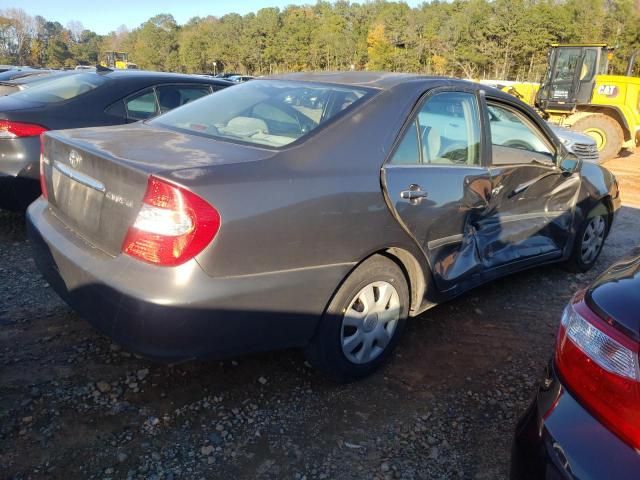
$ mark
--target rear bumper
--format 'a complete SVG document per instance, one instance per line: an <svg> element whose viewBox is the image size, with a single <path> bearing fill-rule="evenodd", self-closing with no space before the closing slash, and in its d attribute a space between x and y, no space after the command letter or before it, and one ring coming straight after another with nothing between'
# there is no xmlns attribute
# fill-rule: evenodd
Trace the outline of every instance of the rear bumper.
<svg viewBox="0 0 640 480"><path fill-rule="evenodd" d="M171 360L218 357L306 345L314 333L318 322L334 290L351 267L347 265L323 267L236 277L210 278L194 260L173 268L152 266L123 255L112 257L92 247L65 226L49 208L45 200L39 199L28 209L27 226L37 266L58 294L75 310L98 329L128 349L152 358Z"/></svg>
<svg viewBox="0 0 640 480"><path fill-rule="evenodd" d="M0 174L0 209L23 212L41 193L40 181L24 177L4 176Z"/></svg>
<svg viewBox="0 0 640 480"><path fill-rule="evenodd" d="M39 174L39 165L40 143L39 136L13 139L0 139L0 209L23 211L40 195Z"/></svg>
<svg viewBox="0 0 640 480"><path fill-rule="evenodd" d="M17 177L20 176L33 179L38 181L39 175L40 139L37 135L33 137L27 137L8 139L0 139L0 175Z"/></svg>
<svg viewBox="0 0 640 480"><path fill-rule="evenodd" d="M534 401L518 424L512 450L511 480L543 479L548 480L575 480L628 479L637 478L640 467L640 455L623 442L596 419L566 390L550 365Z"/></svg>

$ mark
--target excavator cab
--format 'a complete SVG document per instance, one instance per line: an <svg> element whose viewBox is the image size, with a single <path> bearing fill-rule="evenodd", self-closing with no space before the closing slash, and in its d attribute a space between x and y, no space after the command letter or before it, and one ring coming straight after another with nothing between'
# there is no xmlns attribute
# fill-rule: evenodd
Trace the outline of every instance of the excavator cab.
<svg viewBox="0 0 640 480"><path fill-rule="evenodd" d="M572 112L580 104L590 104L592 97L597 75L603 75L607 73L610 56L613 49L604 44L564 45L553 44L549 52L548 67L544 78L536 97L535 105L543 111Z"/></svg>
<svg viewBox="0 0 640 480"><path fill-rule="evenodd" d="M104 53L104 59L101 63L102 66L113 69L138 69L137 65L128 61L128 54L124 52L109 51Z"/></svg>

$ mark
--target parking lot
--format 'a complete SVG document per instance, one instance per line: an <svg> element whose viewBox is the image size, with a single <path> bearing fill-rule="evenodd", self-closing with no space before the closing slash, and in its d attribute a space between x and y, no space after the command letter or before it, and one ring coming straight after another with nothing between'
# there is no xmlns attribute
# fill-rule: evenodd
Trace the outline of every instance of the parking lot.
<svg viewBox="0 0 640 480"><path fill-rule="evenodd" d="M298 479L403 478L435 478L498 479L508 476L510 442L515 423L533 395L536 380L550 354L561 312L571 294L636 247L640 222L640 152L607 163L620 180L624 204L596 268L584 275L569 274L557 266L538 268L496 281L433 309L412 321L392 361L380 372L363 381L348 385L335 385L307 366L300 352L290 351L245 357L221 362L195 362L177 365L161 365L135 357L111 343L69 309L42 280L31 259L22 216L0 212L0 476L12 478L294 478Z"/></svg>

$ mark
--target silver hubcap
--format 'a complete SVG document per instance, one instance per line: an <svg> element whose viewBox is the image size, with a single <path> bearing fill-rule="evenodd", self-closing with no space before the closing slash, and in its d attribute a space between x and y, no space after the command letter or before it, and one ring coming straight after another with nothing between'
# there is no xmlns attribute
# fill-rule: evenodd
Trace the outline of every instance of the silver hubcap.
<svg viewBox="0 0 640 480"><path fill-rule="evenodd" d="M583 263L588 264L594 261L601 249L604 242L605 230L606 223L602 216L598 216L590 219L583 236L581 246L581 259Z"/></svg>
<svg viewBox="0 0 640 480"><path fill-rule="evenodd" d="M390 283L383 281L378 281L369 284L357 293L344 313L341 331L342 350L347 359L353 363L360 364L368 363L376 358L384 351L391 339L397 326L400 314L400 300L397 291Z"/></svg>

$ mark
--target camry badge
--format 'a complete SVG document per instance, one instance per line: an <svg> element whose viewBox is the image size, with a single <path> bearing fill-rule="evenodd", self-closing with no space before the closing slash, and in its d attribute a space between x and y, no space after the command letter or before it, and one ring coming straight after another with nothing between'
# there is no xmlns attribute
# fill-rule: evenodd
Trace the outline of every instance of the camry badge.
<svg viewBox="0 0 640 480"><path fill-rule="evenodd" d="M73 150L71 150L69 154L69 160L70 164L73 168L77 168L80 164L82 161L82 157L77 151Z"/></svg>

